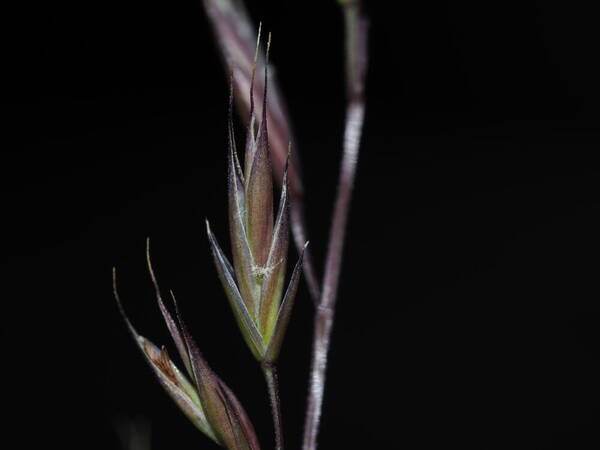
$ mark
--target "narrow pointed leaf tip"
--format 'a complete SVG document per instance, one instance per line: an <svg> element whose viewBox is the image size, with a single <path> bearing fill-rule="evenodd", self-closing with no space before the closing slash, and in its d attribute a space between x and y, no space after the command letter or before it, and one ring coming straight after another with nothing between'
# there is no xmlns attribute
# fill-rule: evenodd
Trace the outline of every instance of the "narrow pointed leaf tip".
<svg viewBox="0 0 600 450"><path fill-rule="evenodd" d="M219 443L212 428L208 422L197 393L195 389L192 385L180 372L169 358L165 350L160 350L151 342L137 333L130 321L125 312L117 289L116 274L116 269L113 267L113 292L120 312L135 342L160 383L167 393L191 422L199 429L215 442Z"/></svg>
<svg viewBox="0 0 600 450"><path fill-rule="evenodd" d="M148 269L153 285L157 302L162 315L180 357L183 362L189 376L192 376L191 365L183 339L175 321L169 312L163 301L158 283L153 268L150 255L150 239L147 237L146 246L146 258Z"/></svg>
<svg viewBox="0 0 600 450"><path fill-rule="evenodd" d="M253 24L247 10L241 1L234 0L204 0L203 4L217 41L226 66L226 72L234 74L234 88L239 100L237 104L243 117L250 118L255 102L261 118L263 87L264 80L260 77L255 77L255 73L263 70L266 64L266 60L258 51L262 35ZM275 72L271 71L269 79L269 95L270 99L267 106L267 113L271 126L270 137L270 150L275 170L279 181L282 174L288 142L293 139L291 125L287 106L283 96ZM295 158L292 162L290 169L290 187L294 197L302 195L303 189L300 174L299 160ZM247 95L249 88L254 85L256 80L256 102ZM258 29L262 28L259 23Z"/></svg>
<svg viewBox="0 0 600 450"><path fill-rule="evenodd" d="M182 374L170 358L165 348L160 349L147 339L137 333L124 311L117 289L115 268L113 271L113 291L119 309L136 343L164 389L193 424L215 442L233 450L260 450L254 429L243 408L233 393L211 369L201 354L183 322L174 297L173 298L177 314L178 325L164 306L147 251L147 256L152 280L155 286L157 299L175 343L183 346L183 360L189 362L192 382Z"/></svg>
<svg viewBox="0 0 600 450"><path fill-rule="evenodd" d="M306 242L301 252L293 271L284 297L278 312L277 318L272 330L272 335L269 339L269 342L265 356L265 360L271 362L276 361L279 355L291 314L297 292L299 281L301 275L304 253L309 243L310 242Z"/></svg>
<svg viewBox="0 0 600 450"><path fill-rule="evenodd" d="M259 359L264 352L264 347L262 343L262 339L251 312L254 308L252 301L247 299L244 301L236 284L233 268L223 253L210 228L207 220L207 232L211 249L217 272L222 284L239 327L245 340L255 357ZM245 305L250 302L250 309Z"/></svg>

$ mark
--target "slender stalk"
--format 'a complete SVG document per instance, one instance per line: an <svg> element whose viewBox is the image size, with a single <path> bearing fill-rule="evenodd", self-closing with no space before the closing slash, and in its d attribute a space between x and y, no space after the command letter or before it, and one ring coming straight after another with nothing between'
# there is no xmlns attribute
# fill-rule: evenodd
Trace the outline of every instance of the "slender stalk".
<svg viewBox="0 0 600 450"><path fill-rule="evenodd" d="M340 271L346 225L357 160L357 153L353 151L345 153L342 163L342 175L338 191L333 223L331 229L323 291L320 303L315 314L312 357L309 394L305 423L303 450L312 450L316 448L318 430L321 416L326 373L328 351L334 318L335 305ZM353 149L358 150L358 142L364 114L364 108L360 105L353 105L348 112L349 120L353 125L348 124L346 132L347 139L357 139Z"/></svg>
<svg viewBox="0 0 600 450"><path fill-rule="evenodd" d="M346 69L348 102L347 106L341 169L329 240L321 298L315 314L312 358L309 390L304 432L303 450L314 450L317 446L317 439L322 409L329 346L334 320L334 316L348 215L354 183L360 143L364 119L364 75L366 64L366 21L362 15L359 0L338 0L344 12L346 40Z"/></svg>
<svg viewBox="0 0 600 450"><path fill-rule="evenodd" d="M276 450L283 450L284 446L283 431L281 409L280 403L278 379L276 366L272 363L264 362L261 364L265 377L270 399L275 435Z"/></svg>

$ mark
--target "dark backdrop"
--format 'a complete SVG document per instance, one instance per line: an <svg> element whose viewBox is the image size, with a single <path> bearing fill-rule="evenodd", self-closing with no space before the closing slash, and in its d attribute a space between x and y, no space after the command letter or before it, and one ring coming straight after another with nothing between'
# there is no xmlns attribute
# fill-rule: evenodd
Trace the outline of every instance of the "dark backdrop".
<svg viewBox="0 0 600 450"><path fill-rule="evenodd" d="M586 7L538 1L492 4L477 2L376 2L367 2L372 21L367 120L342 277L321 435L322 448L521 448L525 449L598 448L600 415L599 289L598 284L600 241L598 87L596 14ZM175 289L193 332L215 370L231 385L248 409L265 449L272 446L269 414L260 373L241 340L212 267L202 220L209 217L220 240L227 243L225 159L227 82L199 1L20 2L3 8L2 71L4 76L1 177L3 288L3 440L18 439L18 448L39 448L38 438L58 448L120 448L114 422L129 417L151 421L154 449L213 448L185 419L160 389L125 330L111 295L110 267L118 266L123 301L138 329L156 342L168 343L144 265L144 238L152 237L154 260L163 289ZM317 260L322 260L338 168L343 115L342 28L334 1L299 1L251 1L252 14L274 33L272 53L296 128L305 177L311 245ZM299 448L309 359L312 309L303 285L280 363L286 435L290 448Z"/></svg>

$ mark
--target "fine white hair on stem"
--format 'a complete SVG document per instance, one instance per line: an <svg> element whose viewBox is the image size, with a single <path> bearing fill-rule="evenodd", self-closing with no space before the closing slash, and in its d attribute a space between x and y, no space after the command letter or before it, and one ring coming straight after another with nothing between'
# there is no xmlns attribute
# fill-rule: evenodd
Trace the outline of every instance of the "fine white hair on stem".
<svg viewBox="0 0 600 450"><path fill-rule="evenodd" d="M310 371L308 402L305 422L303 450L312 450L316 448L318 431L321 417L325 384L328 353L334 318L334 311L337 294L346 227L358 156L360 138L364 116L364 105L357 102L349 106L346 125L346 133L344 148L344 156L341 164L342 168L331 230L321 299L315 314L311 372Z"/></svg>
<svg viewBox="0 0 600 450"><path fill-rule="evenodd" d="M303 450L316 450L317 440L323 403L329 347L334 320L334 314L342 260L346 227L355 177L365 112L364 89L364 82L367 57L367 23L362 13L360 0L350 2L340 1L345 20L347 105L340 176L330 231L321 296L315 313L312 358L304 433Z"/></svg>

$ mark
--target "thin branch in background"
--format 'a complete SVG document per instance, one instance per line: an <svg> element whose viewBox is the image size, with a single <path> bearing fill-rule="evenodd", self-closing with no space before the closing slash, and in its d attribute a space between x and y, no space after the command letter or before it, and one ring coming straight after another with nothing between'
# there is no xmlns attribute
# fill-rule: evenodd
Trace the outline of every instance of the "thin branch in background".
<svg viewBox="0 0 600 450"><path fill-rule="evenodd" d="M233 81L238 109L246 122L250 117L250 99L247 94L251 89L253 68L257 65L257 70L262 71L266 62L261 55L255 65L255 50L257 31L250 18L242 1L238 0L203 0L203 5L211 25L222 57L229 73L233 73ZM289 175L291 201L290 221L295 244L300 253L308 239L304 213L303 188L299 158L285 102L277 81L274 68L269 65L269 101L267 107L267 116L269 124L269 145L276 181L281 182L290 142L294 150L290 160ZM320 297L319 282L315 273L310 253L307 249L304 255L303 269L311 297L316 305ZM256 116L261 118L263 80L256 79Z"/></svg>
<svg viewBox="0 0 600 450"><path fill-rule="evenodd" d="M367 22L362 13L360 0L339 0L343 12L345 24L346 56L347 107L340 177L330 233L321 298L315 314L314 325L313 348L308 399L304 435L303 450L316 450L325 385L327 362L341 267L346 227L354 182L364 118L365 105L364 98L364 84L367 60Z"/></svg>

